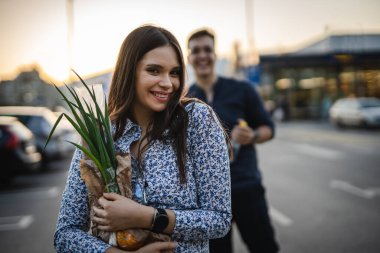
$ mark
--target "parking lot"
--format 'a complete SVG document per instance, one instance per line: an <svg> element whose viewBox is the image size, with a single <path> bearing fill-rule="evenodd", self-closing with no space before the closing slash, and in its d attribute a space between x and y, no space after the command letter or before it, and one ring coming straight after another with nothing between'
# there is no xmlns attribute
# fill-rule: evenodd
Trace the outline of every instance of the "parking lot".
<svg viewBox="0 0 380 253"><path fill-rule="evenodd" d="M260 166L263 174L274 227L283 252L289 253L314 252L346 252L380 252L380 243L377 237L380 233L380 155L380 131L376 130L352 129L338 130L326 123L297 122L278 125L276 139L259 147ZM3 187L0 191L0 244L3 252L53 252L53 237L61 195L65 184L70 157L49 163L49 171L17 175L11 186ZM248 253L235 230L234 248L236 253Z"/></svg>

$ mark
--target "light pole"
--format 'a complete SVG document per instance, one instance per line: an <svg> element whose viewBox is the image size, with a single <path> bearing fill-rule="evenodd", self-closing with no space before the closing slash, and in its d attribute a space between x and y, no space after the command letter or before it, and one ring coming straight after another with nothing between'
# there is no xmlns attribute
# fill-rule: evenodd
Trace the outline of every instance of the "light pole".
<svg viewBox="0 0 380 253"><path fill-rule="evenodd" d="M254 18L253 9L254 5L253 0L245 0L245 12L246 32L248 40L248 57L247 62L250 66L252 64L257 64L259 60L258 58L258 54L255 46L254 37Z"/></svg>
<svg viewBox="0 0 380 253"><path fill-rule="evenodd" d="M68 56L68 74L69 82L71 82L74 80L74 76L72 71L71 70L73 67L73 47L74 27L74 0L68 0L66 1L67 9L66 7L67 13L67 36Z"/></svg>

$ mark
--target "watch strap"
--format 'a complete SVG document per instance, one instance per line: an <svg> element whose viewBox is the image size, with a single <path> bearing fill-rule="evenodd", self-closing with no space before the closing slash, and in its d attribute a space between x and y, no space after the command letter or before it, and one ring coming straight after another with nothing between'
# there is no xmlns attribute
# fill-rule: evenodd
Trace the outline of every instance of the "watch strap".
<svg viewBox="0 0 380 253"><path fill-rule="evenodd" d="M151 231L158 233L162 233L163 231L167 226L169 222L167 213L165 209L157 208L156 207L152 223Z"/></svg>
<svg viewBox="0 0 380 253"><path fill-rule="evenodd" d="M255 134L252 140L252 144L255 144L260 137L261 135L259 131L257 130L256 129Z"/></svg>

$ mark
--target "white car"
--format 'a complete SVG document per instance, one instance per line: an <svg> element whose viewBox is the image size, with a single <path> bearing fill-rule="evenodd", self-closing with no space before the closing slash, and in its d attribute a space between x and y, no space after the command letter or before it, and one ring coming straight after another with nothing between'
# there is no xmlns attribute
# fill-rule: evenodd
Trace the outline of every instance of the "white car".
<svg viewBox="0 0 380 253"><path fill-rule="evenodd" d="M346 98L340 99L335 102L331 108L329 112L330 120L338 126L355 126L376 127L380 127L380 99L371 97L363 97L361 98Z"/></svg>

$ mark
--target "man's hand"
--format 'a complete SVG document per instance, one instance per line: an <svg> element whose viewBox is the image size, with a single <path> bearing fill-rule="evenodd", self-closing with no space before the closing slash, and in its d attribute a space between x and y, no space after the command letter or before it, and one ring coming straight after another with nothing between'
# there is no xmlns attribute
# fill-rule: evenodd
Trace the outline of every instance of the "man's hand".
<svg viewBox="0 0 380 253"><path fill-rule="evenodd" d="M240 123L242 122L246 122L244 120L240 119L238 119L239 124L234 126L234 127L231 132L231 140L241 145L249 145L255 143L263 143L272 139L273 135L272 129L269 126L263 125L254 130L247 125L246 123L244 124Z"/></svg>
<svg viewBox="0 0 380 253"><path fill-rule="evenodd" d="M249 145L253 143L253 140L255 136L255 131L246 124L242 119L238 119L239 124L234 126L234 127L231 132L231 140L241 145Z"/></svg>

